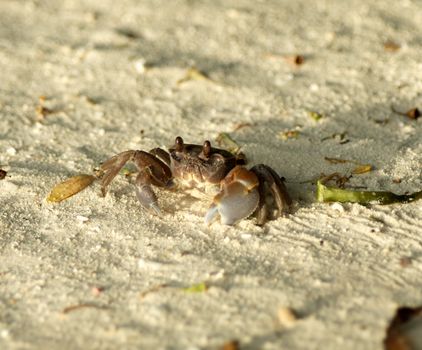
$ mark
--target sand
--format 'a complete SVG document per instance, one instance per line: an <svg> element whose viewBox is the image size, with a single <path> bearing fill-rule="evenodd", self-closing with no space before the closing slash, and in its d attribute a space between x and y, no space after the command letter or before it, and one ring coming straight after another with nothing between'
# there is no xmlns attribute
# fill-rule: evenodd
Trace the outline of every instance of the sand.
<svg viewBox="0 0 422 350"><path fill-rule="evenodd" d="M0 183L0 349L217 349L230 340L238 340L242 349L382 349L386 329L397 307L422 305L422 203L374 205L316 203L314 179L325 173L349 174L357 165L353 163L330 164L324 157L345 159L374 166L372 171L352 177L348 185L404 193L422 190L421 162L422 158L421 122L393 112L391 108L405 112L422 104L422 4L417 1L209 1L1 0L0 5L0 167L9 174ZM226 132L241 145L251 164L265 163L284 176L294 202L294 213L258 228L251 218L231 227L215 223L209 227L202 222L209 203L197 200L184 193L158 191L163 216L152 216L138 205L132 185L121 175L113 183L106 198L101 198L98 183L58 205L45 202L53 185L71 176L91 172L100 162L121 151L171 145L178 134L191 143L214 142L220 132ZM190 67L196 67L211 78L181 82ZM305 57L302 65L292 63L296 54ZM323 116L317 121L310 117L309 111ZM286 137L286 132L294 130L297 137ZM191 291L206 286L206 291Z"/></svg>

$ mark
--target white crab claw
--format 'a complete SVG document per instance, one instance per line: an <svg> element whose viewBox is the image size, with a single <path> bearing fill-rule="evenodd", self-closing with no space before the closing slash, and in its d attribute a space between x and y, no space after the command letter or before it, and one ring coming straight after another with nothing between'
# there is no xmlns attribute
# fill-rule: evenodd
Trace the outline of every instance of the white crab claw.
<svg viewBox="0 0 422 350"><path fill-rule="evenodd" d="M205 223L209 224L220 215L221 223L227 225L234 225L240 220L249 216L254 212L258 205L259 201L258 180L255 174L242 167L238 166L231 171L221 183L221 190L214 198L213 202L205 216Z"/></svg>
<svg viewBox="0 0 422 350"><path fill-rule="evenodd" d="M218 209L217 205L213 203L210 207L205 216L204 220L207 225L210 225L216 218L218 213Z"/></svg>

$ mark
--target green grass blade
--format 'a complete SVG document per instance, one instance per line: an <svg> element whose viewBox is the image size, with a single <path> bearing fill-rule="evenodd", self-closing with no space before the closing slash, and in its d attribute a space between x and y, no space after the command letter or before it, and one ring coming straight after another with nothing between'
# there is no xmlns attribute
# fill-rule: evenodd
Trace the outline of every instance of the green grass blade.
<svg viewBox="0 0 422 350"><path fill-rule="evenodd" d="M373 203L384 204L388 204L400 202L403 203L411 202L422 198L422 191L407 195L397 195L391 192L383 191L362 191L342 189L338 188L325 186L321 181L318 181L316 195L318 202L351 202L363 204Z"/></svg>

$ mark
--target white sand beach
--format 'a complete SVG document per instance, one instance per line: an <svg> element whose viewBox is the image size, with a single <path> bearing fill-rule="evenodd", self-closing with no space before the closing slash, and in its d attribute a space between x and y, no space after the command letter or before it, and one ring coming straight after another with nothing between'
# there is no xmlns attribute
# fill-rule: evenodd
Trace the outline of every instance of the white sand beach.
<svg viewBox="0 0 422 350"><path fill-rule="evenodd" d="M317 1L93 0L1 0L0 7L0 168L8 173L0 182L0 349L219 349L234 339L241 349L383 349L386 329L399 306L422 306L422 201L389 205L332 204L316 202L314 182L321 174L350 174L357 164L370 164L373 170L352 176L347 186L405 194L422 190L422 118L414 119L394 112L422 108L422 3L418 1ZM215 139L223 131L236 141L248 158L249 164L266 163L284 177L295 206L291 214L259 226L250 217L233 226L203 223L209 203L182 192L157 191L163 216L152 215L139 206L132 184L121 174L114 180L106 197L102 199L98 182L62 203L47 203L46 198L54 185L72 176L91 172L103 161L124 150L170 146L178 134L191 144ZM192 66L207 75L209 79L184 79ZM325 157L354 161L333 164Z"/></svg>

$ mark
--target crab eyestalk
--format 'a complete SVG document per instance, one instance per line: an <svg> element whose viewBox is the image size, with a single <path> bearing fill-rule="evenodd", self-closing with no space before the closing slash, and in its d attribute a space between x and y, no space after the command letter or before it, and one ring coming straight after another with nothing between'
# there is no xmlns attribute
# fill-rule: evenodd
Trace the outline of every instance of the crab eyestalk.
<svg viewBox="0 0 422 350"><path fill-rule="evenodd" d="M205 217L205 223L210 224L216 219L218 214L220 215L222 224L229 225L233 225L240 220L249 216L253 213L259 204L258 179L254 173L240 166L237 166L231 171L221 183L221 191L215 196L212 204Z"/></svg>
<svg viewBox="0 0 422 350"><path fill-rule="evenodd" d="M184 142L182 138L183 137L177 136L175 140L175 150L178 152L182 152L184 148Z"/></svg>
<svg viewBox="0 0 422 350"><path fill-rule="evenodd" d="M203 151L202 151L205 157L209 157L211 153L211 145L210 140L209 142L208 140L204 142L203 147Z"/></svg>

